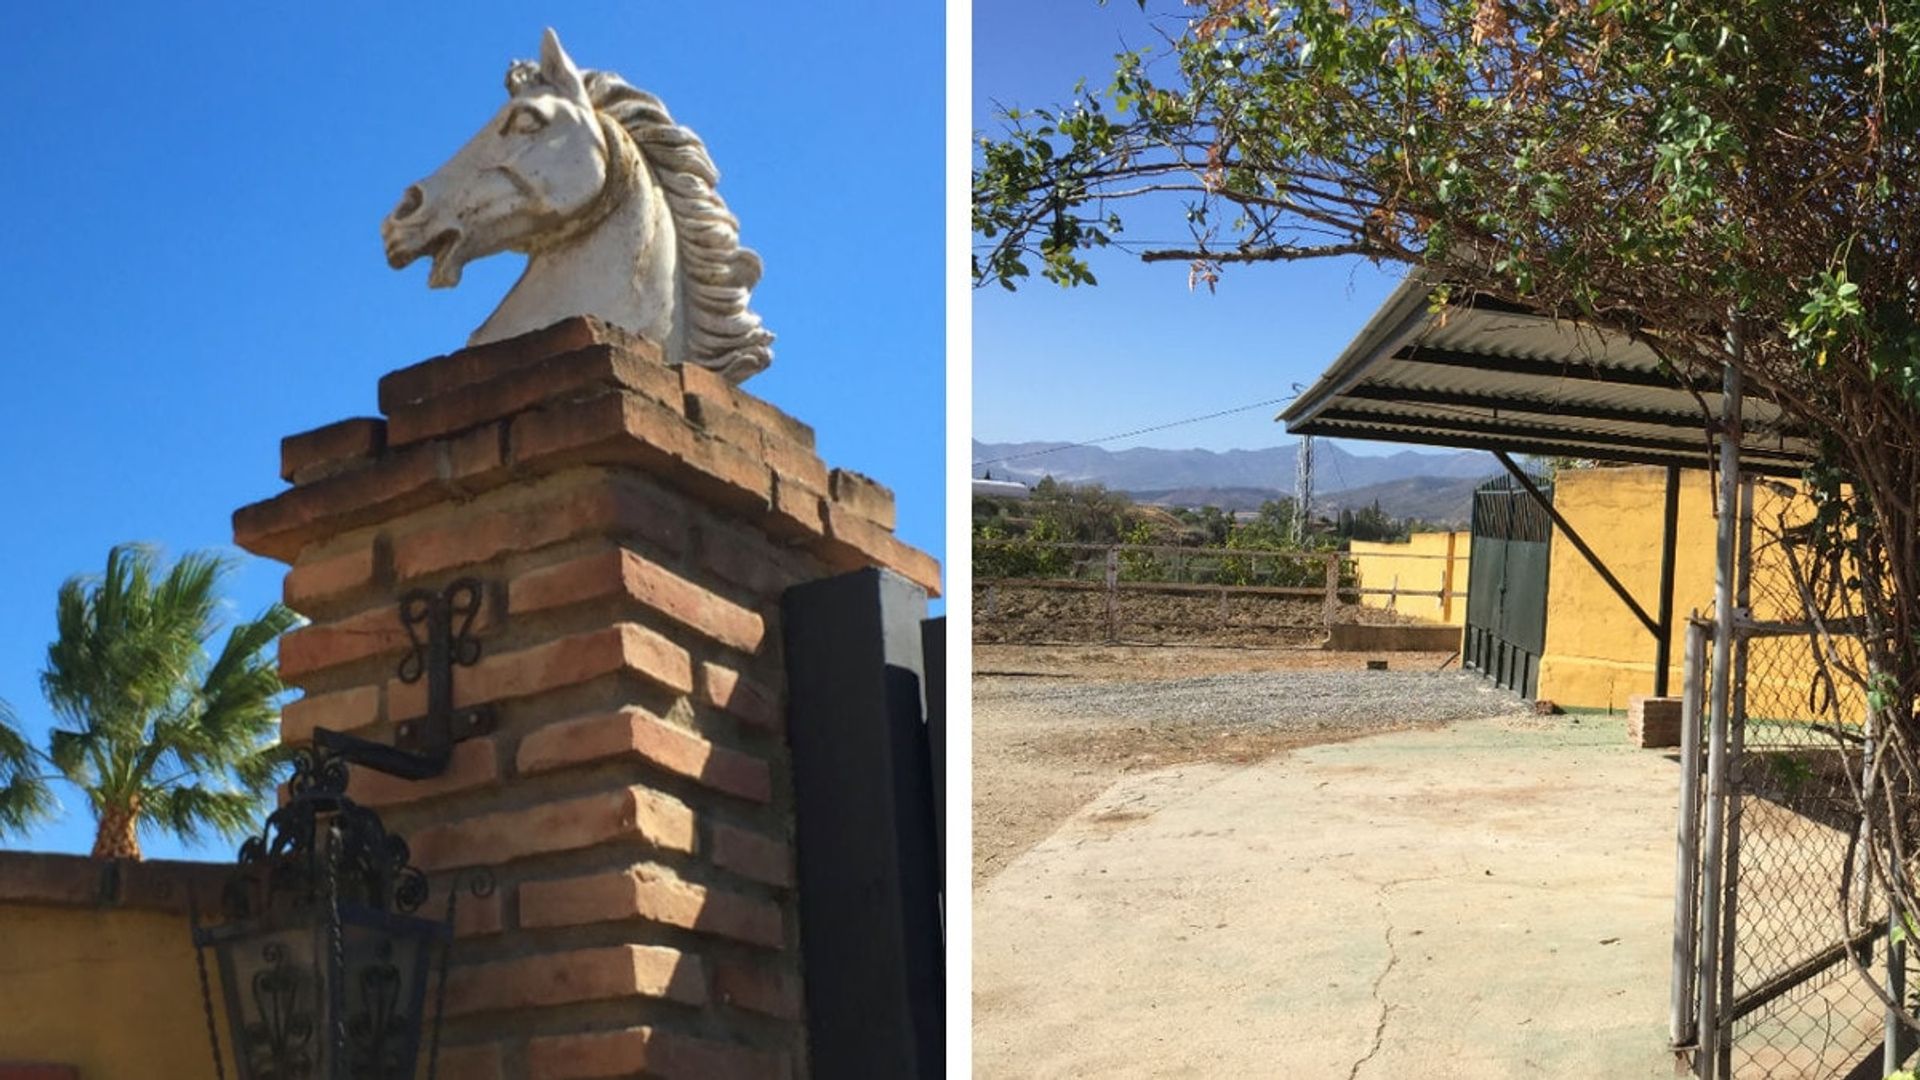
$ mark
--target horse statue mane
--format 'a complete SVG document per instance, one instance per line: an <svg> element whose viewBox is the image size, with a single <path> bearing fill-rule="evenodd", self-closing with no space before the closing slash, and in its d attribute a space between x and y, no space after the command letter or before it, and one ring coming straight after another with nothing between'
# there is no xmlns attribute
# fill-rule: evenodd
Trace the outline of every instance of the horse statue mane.
<svg viewBox="0 0 1920 1080"><path fill-rule="evenodd" d="M716 369L736 383L770 365L772 336L749 305L763 269L758 253L739 244L739 223L717 191L718 172L701 137L675 121L661 100L609 72L579 70L548 29L539 61L513 62L505 78L509 101L486 127L432 175L410 187L382 226L390 264L399 268L426 254L433 258L430 287L455 286L466 261L507 249L528 254L528 269L468 344L502 340L577 315L590 315L660 343L667 359Z"/></svg>

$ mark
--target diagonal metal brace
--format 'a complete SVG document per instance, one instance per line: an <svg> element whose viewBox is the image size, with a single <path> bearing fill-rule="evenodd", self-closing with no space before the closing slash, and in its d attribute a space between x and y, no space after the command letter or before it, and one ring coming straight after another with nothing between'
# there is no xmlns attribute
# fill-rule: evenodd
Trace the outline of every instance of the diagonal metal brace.
<svg viewBox="0 0 1920 1080"><path fill-rule="evenodd" d="M1525 472L1519 468L1504 451L1494 450L1493 454L1507 472L1516 480L1562 532L1594 570L1656 639L1662 637L1660 624L1647 613L1612 572L1556 509Z"/></svg>

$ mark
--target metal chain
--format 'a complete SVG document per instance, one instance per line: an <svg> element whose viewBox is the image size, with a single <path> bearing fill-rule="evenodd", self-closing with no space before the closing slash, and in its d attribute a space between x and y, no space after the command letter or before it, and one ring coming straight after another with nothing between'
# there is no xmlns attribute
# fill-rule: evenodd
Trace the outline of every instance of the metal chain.
<svg viewBox="0 0 1920 1080"><path fill-rule="evenodd" d="M427 1080L437 1080L437 1064L450 954L454 935L454 922L460 883L457 878L449 884L446 914L447 937L443 945L440 960L439 980L437 988L432 1031L430 1041Z"/></svg>
<svg viewBox="0 0 1920 1080"><path fill-rule="evenodd" d="M346 1017L344 938L339 907L339 851L342 844L336 822L329 820L327 832L327 889L329 909L329 931L333 979L323 988L332 1000L333 1018L329 1059L329 1073L342 1075L342 1060L346 1053Z"/></svg>
<svg viewBox="0 0 1920 1080"><path fill-rule="evenodd" d="M215 1066L216 1080L225 1080L224 1065L220 1049L205 958L204 950L197 938L194 942L196 963L205 1019ZM196 932L198 928L197 900L193 888L189 885L188 900L190 923Z"/></svg>

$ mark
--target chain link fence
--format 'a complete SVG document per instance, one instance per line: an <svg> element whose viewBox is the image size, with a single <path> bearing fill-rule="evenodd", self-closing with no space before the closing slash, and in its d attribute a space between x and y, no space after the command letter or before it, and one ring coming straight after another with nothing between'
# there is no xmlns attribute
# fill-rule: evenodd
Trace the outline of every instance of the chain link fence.
<svg viewBox="0 0 1920 1080"><path fill-rule="evenodd" d="M1715 980L1700 1023L1717 1026L1715 1061L1694 1061L1698 1075L1746 1080L1811 1080L1846 1077L1880 1054L1887 1009L1860 969L1885 986L1887 975L1886 903L1854 861L1862 858L1854 784L1870 752L1864 724L1865 703L1857 691L1828 678L1817 659L1816 615L1831 628L1845 625L1840 611L1810 611L1793 567L1808 560L1789 550L1813 507L1803 494L1790 486L1750 482L1746 487L1730 656L1723 849L1718 869L1702 864L1692 927L1707 957L1694 981ZM1700 717L1711 707L1709 622L1701 620L1689 656L1689 697ZM1709 822L1710 785L1696 786L1695 821ZM1718 926L1706 926L1707 896L1718 881ZM1697 719L1687 727L1695 740L1711 740L1711 725ZM1689 758L1705 761L1710 751L1698 742ZM1842 637L1831 646L1843 652L1855 646Z"/></svg>

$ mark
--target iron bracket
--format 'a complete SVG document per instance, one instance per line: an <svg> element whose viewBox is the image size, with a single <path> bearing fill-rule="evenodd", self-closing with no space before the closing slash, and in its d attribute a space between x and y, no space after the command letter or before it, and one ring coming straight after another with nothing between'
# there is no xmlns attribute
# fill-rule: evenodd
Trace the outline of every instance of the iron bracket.
<svg viewBox="0 0 1920 1080"><path fill-rule="evenodd" d="M403 683L427 682L427 715L397 724L393 746L330 730L315 729L315 743L352 763L406 780L426 779L444 773L455 743L493 731L496 722L491 708L481 707L455 711L453 704L453 667L474 665L481 656L480 641L470 633L484 601L484 585L476 578L461 578L437 592L425 589L414 590L401 597L398 615L412 645L395 672Z"/></svg>

